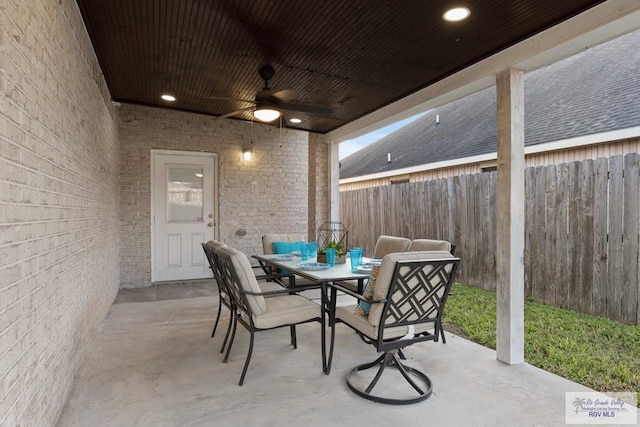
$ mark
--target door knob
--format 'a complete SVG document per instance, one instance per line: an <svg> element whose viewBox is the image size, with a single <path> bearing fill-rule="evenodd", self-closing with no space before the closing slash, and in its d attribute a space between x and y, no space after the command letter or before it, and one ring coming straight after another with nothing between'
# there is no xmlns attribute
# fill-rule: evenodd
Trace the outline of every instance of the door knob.
<svg viewBox="0 0 640 427"><path fill-rule="evenodd" d="M207 224L209 228L210 227L211 227L215 224L212 222L210 222Z"/></svg>

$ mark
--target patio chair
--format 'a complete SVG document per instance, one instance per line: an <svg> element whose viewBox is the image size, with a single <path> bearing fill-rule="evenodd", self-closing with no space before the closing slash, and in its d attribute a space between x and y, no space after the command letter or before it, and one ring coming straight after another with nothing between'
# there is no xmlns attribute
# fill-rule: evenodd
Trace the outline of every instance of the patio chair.
<svg viewBox="0 0 640 427"><path fill-rule="evenodd" d="M289 326L291 337L291 345L297 349L296 325L308 322L320 320L321 310L319 305L301 296L291 293L292 289L282 289L278 291L261 291L248 259L244 253L229 247L222 247L214 249L220 262L221 272L229 286L229 290L237 312L233 320L233 326L224 361L227 362L234 339L238 322L250 332L250 341L249 348L239 383L242 387L252 355L255 332Z"/></svg>
<svg viewBox="0 0 640 427"><path fill-rule="evenodd" d="M386 255L392 253L402 252L406 252L410 246L411 240L407 238L384 235L380 235L378 239L375 246L373 258L382 259Z"/></svg>
<svg viewBox="0 0 640 427"><path fill-rule="evenodd" d="M368 315L357 314L355 305L336 307L336 319L354 329L363 341L374 346L378 353L382 353L375 361L359 365L350 370L346 379L349 388L358 395L372 401L390 404L410 404L425 400L432 394L432 383L428 376L417 369L402 364L399 355L400 350L416 343L436 340L442 318L442 314L459 260L445 251L395 253L385 256L378 273L370 302L362 296L345 289L340 289L354 296L362 302L370 303L370 310ZM399 394L397 382L392 384L392 394L371 394L388 366L397 369L410 386ZM376 373L367 385L361 372L378 367Z"/></svg>
<svg viewBox="0 0 640 427"><path fill-rule="evenodd" d="M424 239L413 239L409 246L408 251L446 251L454 255L455 250L456 246L447 241L442 240Z"/></svg>
<svg viewBox="0 0 640 427"><path fill-rule="evenodd" d="M298 233L270 233L262 236L263 253L266 255L274 254L275 253L273 245L274 242L283 242L292 243L305 241L305 235ZM301 277L299 276L295 276L295 287L308 287L306 288L320 287L317 283ZM266 273L276 273L267 266L262 266ZM288 287L289 283L282 280L275 279L283 286Z"/></svg>
<svg viewBox="0 0 640 427"><path fill-rule="evenodd" d="M228 290L228 285L225 281L220 269L220 265L216 253L215 248L226 247L226 244L216 240L211 240L202 244L202 246L217 285L219 296L219 303L216 318L211 335L212 339L215 335L220 318L223 304L230 310L230 319L222 346L220 352L223 352L227 342L233 321L233 317L236 311L232 300ZM259 285L262 291L273 291L284 289L278 283L272 282L261 282Z"/></svg>

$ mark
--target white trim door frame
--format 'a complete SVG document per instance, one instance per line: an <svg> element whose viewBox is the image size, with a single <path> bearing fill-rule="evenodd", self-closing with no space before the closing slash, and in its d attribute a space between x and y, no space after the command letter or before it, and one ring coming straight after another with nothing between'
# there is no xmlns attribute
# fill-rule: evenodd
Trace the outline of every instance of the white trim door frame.
<svg viewBox="0 0 640 427"><path fill-rule="evenodd" d="M217 177L218 157L216 153L211 153L165 150L151 150L151 208L152 228L151 242L152 282L188 280L212 277L209 266L200 243L216 238L218 227L218 181Z"/></svg>

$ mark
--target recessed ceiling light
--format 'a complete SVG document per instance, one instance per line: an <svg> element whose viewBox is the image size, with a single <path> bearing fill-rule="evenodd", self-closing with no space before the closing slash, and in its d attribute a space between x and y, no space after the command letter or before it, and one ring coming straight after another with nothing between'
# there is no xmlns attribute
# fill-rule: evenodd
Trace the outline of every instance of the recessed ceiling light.
<svg viewBox="0 0 640 427"><path fill-rule="evenodd" d="M470 16L470 10L465 7L457 7L446 11L443 15L443 19L451 22L460 21L465 19Z"/></svg>
<svg viewBox="0 0 640 427"><path fill-rule="evenodd" d="M302 122L302 120L298 118L292 118L289 120L291 123L295 123L297 124Z"/></svg>
<svg viewBox="0 0 640 427"><path fill-rule="evenodd" d="M177 99L173 96L168 94L164 94L160 96L163 100L172 102L176 100Z"/></svg>

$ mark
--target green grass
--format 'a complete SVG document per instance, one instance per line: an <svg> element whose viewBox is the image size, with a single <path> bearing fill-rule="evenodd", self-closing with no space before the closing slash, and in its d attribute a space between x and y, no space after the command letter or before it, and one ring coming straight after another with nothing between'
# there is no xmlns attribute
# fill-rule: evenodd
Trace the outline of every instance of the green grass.
<svg viewBox="0 0 640 427"><path fill-rule="evenodd" d="M640 326L629 326L602 318L555 307L525 301L525 359L528 363L601 392L612 391L640 392ZM451 295L444 310L443 321L445 329L485 346L494 349L496 345L496 292L482 290L454 283ZM640 395L637 404L640 405Z"/></svg>

